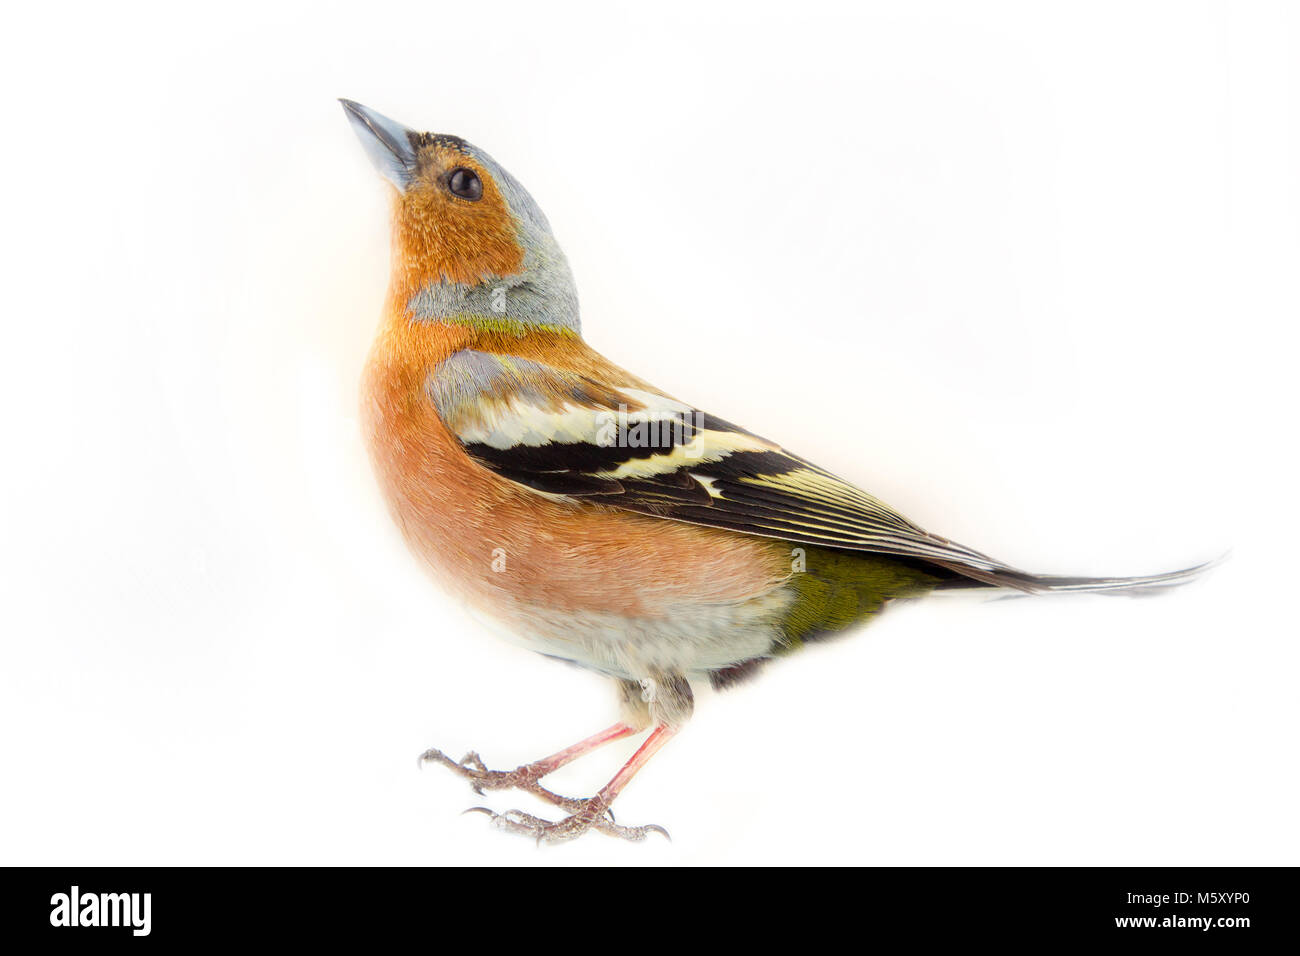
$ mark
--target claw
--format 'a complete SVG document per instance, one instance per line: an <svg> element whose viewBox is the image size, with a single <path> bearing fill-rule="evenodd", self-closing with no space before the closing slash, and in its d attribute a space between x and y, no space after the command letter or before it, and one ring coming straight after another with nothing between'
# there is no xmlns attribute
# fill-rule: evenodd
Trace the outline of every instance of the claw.
<svg viewBox="0 0 1300 956"><path fill-rule="evenodd" d="M597 814L599 804L596 798L578 802L580 809L555 823L522 811L512 809L499 814L482 807L470 808L487 814L496 828L519 835L532 837L538 845L565 842L576 838L593 829L608 835L635 842L642 842L650 832L658 832L671 842L671 837L666 829L658 825L627 827L614 824L606 818L607 807Z"/></svg>
<svg viewBox="0 0 1300 956"><path fill-rule="evenodd" d="M541 785L531 764L506 772L488 770L477 752L470 751L459 761L454 761L439 750L431 748L420 755L418 764L421 768L430 763L439 763L467 779L475 793L484 795L485 790L516 789L525 791L566 811L569 815L558 821L552 822L514 809L500 815L486 806L469 807L463 814L482 813L490 817L496 827L516 834L534 837L539 844L565 842L594 829L608 835L636 842L643 841L650 832L658 832L671 842L671 837L666 829L657 825L630 827L619 825L612 809L603 798L577 799L556 794Z"/></svg>

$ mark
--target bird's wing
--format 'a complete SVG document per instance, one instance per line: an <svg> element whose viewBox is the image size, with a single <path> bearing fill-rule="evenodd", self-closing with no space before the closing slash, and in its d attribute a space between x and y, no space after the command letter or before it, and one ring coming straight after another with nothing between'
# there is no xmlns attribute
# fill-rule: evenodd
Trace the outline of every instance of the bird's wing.
<svg viewBox="0 0 1300 956"><path fill-rule="evenodd" d="M669 397L639 387L611 385L579 373L499 354L464 350L437 367L427 387L441 419L475 462L535 492L602 504L659 517L799 543L923 559L992 583L1022 573L988 556L923 530L880 500L771 442Z"/></svg>

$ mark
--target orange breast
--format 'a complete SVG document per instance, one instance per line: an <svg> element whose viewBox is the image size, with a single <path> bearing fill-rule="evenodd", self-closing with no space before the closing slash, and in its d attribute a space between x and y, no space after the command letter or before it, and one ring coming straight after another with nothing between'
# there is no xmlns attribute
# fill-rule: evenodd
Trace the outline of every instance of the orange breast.
<svg viewBox="0 0 1300 956"><path fill-rule="evenodd" d="M636 618L658 618L684 605L740 602L775 588L790 575L789 549L778 542L664 520L597 505L553 500L529 491L473 463L440 421L424 387L432 369L457 349L486 344L473 330L394 317L381 332L370 357L364 382L363 418L375 470L394 517L412 549L449 588L481 609L514 619L531 604L562 612L612 612ZM589 370L608 363L575 338L569 364ZM535 352L534 344L516 339L518 353Z"/></svg>

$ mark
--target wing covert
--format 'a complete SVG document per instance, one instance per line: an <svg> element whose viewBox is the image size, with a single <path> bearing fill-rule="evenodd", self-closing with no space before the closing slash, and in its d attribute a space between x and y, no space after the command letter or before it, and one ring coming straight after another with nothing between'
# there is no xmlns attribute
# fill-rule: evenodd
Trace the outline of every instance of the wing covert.
<svg viewBox="0 0 1300 956"><path fill-rule="evenodd" d="M465 349L441 364L430 379L429 392L442 420L473 459L485 467L535 492L589 501L663 518L813 545L897 555L928 560L975 576L1021 574L991 557L929 533L875 497L769 441L683 403L636 385L613 385L583 374L524 359Z"/></svg>

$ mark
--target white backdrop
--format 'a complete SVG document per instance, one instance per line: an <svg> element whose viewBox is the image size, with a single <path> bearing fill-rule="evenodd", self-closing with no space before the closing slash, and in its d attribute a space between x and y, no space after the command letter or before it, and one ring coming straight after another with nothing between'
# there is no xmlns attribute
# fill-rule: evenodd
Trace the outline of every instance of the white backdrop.
<svg viewBox="0 0 1300 956"><path fill-rule="evenodd" d="M1282 3L941 3L585 6L418 3L116 6L12 10L4 44L2 405L5 421L0 568L0 863L486 863L1297 864L1295 386L1300 150L1297 10ZM772 666L759 681L724 695L702 693L695 719L619 800L620 821L664 823L676 840L631 847L599 836L543 851L458 811L485 800L415 756L430 745L509 767L572 742L613 719L607 682L500 643L428 582L402 549L371 480L356 419L357 380L387 282L386 194L334 98L348 96L416 127L464 135L509 167L545 208L577 274L588 341L665 389L777 440L867 487L927 527L1031 570L1139 574L1233 552L1208 580L1158 599L941 600L895 609L869 629ZM633 748L629 741L563 771L557 788L592 793ZM532 803L493 793L497 809Z"/></svg>

